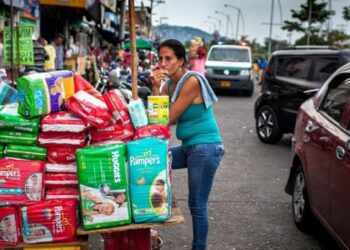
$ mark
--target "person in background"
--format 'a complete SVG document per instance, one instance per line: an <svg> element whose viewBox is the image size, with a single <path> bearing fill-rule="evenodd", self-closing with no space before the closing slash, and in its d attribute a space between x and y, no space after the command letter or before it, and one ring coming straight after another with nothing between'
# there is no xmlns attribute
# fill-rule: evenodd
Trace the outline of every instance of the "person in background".
<svg viewBox="0 0 350 250"><path fill-rule="evenodd" d="M159 69L153 70L153 95L169 95L171 102L169 116L169 123L172 124L176 123L176 134L178 139L182 141L182 145L174 146L170 149L173 157L171 169L187 168L188 174L188 184L189 192L188 203L192 217L193 233L192 250L205 250L209 226L208 215L208 201L216 171L225 152L220 133L213 111L213 104L218 101L206 78L201 74L197 72L187 70L184 66L186 62L186 51L182 43L174 39L170 39L161 43L158 49L159 59ZM169 79L160 92L161 82L167 78Z"/></svg>
<svg viewBox="0 0 350 250"><path fill-rule="evenodd" d="M27 65L25 68L25 74L29 74L31 73L38 72L36 73L44 72L44 66L45 60L47 60L49 59L49 55L48 54L42 45L36 40L34 34L32 38L33 40L33 44L34 60L34 64L32 65Z"/></svg>
<svg viewBox="0 0 350 250"><path fill-rule="evenodd" d="M53 71L55 70L55 66L56 52L54 47L46 41L43 37L39 37L38 40L38 41L44 48L49 56L49 58L45 60L44 65L44 70L47 71Z"/></svg>
<svg viewBox="0 0 350 250"><path fill-rule="evenodd" d="M264 58L260 58L258 61L259 71L259 76L258 83L261 84L262 76L266 67L268 62L267 59Z"/></svg>
<svg viewBox="0 0 350 250"><path fill-rule="evenodd" d="M55 69L58 70L63 70L64 66L64 50L63 45L64 37L61 33L57 34L52 45L55 49L56 53L55 64Z"/></svg>

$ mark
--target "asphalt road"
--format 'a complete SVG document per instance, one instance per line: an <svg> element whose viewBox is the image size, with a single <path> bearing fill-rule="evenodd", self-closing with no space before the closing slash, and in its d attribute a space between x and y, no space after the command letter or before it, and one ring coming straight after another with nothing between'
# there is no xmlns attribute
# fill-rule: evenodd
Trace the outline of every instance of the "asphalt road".
<svg viewBox="0 0 350 250"><path fill-rule="evenodd" d="M291 204L291 197L283 192L284 186L288 177L289 167L291 163L290 142L291 135L286 135L278 145L267 145L260 142L255 134L255 122L253 114L254 101L257 97L260 87L256 86L254 95L250 98L239 95L230 95L218 94L219 102L215 107L215 113L224 141L226 153L217 173L210 199L209 207L210 219L210 230L208 238L208 250L269 249L328 249L337 249L336 245L321 225L316 225L314 233L308 235L301 232L295 227L292 217ZM185 220L185 224L162 227L157 229L165 241L162 250L180 250L191 249L192 230L191 219L187 205L187 175L186 170L175 170L174 175L173 192L176 196ZM90 237L91 249L102 249L103 241L99 236ZM174 139L170 142L174 145L178 142Z"/></svg>

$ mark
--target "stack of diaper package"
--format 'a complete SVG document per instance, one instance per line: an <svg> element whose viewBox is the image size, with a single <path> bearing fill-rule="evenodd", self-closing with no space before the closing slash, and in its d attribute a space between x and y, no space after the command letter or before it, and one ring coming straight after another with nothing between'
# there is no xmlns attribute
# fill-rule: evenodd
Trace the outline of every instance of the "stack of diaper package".
<svg viewBox="0 0 350 250"><path fill-rule="evenodd" d="M18 97L17 102L0 106L0 245L15 245L21 242L29 243L72 241L76 240L76 230L78 221L82 222L82 227L86 230L125 225L132 223L144 223L165 222L171 215L171 195L168 144L170 133L168 122L169 113L168 109L169 101L168 97L158 97L149 100L148 113L141 100L131 100L128 104L118 89L110 90L102 95L81 76L64 70L24 76L18 79L17 91ZM78 203L80 208L77 214Z"/></svg>

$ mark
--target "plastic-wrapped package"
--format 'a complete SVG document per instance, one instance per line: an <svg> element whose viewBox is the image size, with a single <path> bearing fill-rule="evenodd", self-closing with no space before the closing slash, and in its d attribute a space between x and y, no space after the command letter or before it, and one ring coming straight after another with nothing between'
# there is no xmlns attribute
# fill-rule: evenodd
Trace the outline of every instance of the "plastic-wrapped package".
<svg viewBox="0 0 350 250"><path fill-rule="evenodd" d="M117 141L124 142L128 141L132 139L134 135L134 129L132 124L129 124L125 125L114 125L101 129L91 128L90 133L91 138L91 142L93 143L111 140Z"/></svg>
<svg viewBox="0 0 350 250"><path fill-rule="evenodd" d="M43 115L48 114L59 111L64 107L65 95L64 91L65 85L70 85L64 82L72 82L73 77L73 73L71 71L67 71L61 70L63 71L40 73L20 77L17 81L18 83L17 89L18 91L18 101L19 105L18 109L18 113L26 117L34 117Z"/></svg>
<svg viewBox="0 0 350 250"><path fill-rule="evenodd" d="M70 98L67 103L67 109L84 120L89 123L93 126L97 128L103 128L108 126L113 118L112 117L107 108L106 104L102 101L94 97L83 91L79 91Z"/></svg>
<svg viewBox="0 0 350 250"><path fill-rule="evenodd" d="M55 173L57 174L51 173L47 173L45 177L45 188L55 189L56 188L73 188L77 189L78 187L78 179L76 174L68 173Z"/></svg>
<svg viewBox="0 0 350 250"><path fill-rule="evenodd" d="M132 215L135 223L140 223L163 222L171 217L171 195L168 164L168 141L161 140L154 138L146 138L141 140L133 141L127 143L127 147L129 168L130 191L132 203Z"/></svg>
<svg viewBox="0 0 350 250"><path fill-rule="evenodd" d="M38 143L40 146L49 147L66 146L79 147L83 147L87 144L86 137L84 133L75 133L65 132L67 133L61 132L46 132L42 133L39 133L38 138Z"/></svg>
<svg viewBox="0 0 350 250"><path fill-rule="evenodd" d="M0 159L0 204L7 204L11 205L24 204L32 204L30 203L41 201L43 197L44 173L44 161L15 160L17 159Z"/></svg>
<svg viewBox="0 0 350 250"><path fill-rule="evenodd" d="M66 188L56 188L54 189L46 189L45 192L45 198L46 200L59 199L74 199L79 200L79 191L78 189Z"/></svg>
<svg viewBox="0 0 350 250"><path fill-rule="evenodd" d="M3 246L16 245L20 243L20 219L19 217L17 208L13 206L4 206L6 207L1 207L0 212L0 246Z"/></svg>
<svg viewBox="0 0 350 250"><path fill-rule="evenodd" d="M118 125L125 125L130 123L131 122L130 117L127 106L127 103L125 99L121 93L118 89L114 89L107 92L103 95L104 100L109 110L112 114Z"/></svg>
<svg viewBox="0 0 350 250"><path fill-rule="evenodd" d="M26 145L36 145L37 143L37 134L35 134L24 132L14 131L4 130L0 130L0 142L3 143L15 144Z"/></svg>
<svg viewBox="0 0 350 250"><path fill-rule="evenodd" d="M12 103L16 103L18 98L18 93L16 89L12 87L8 84L2 81L0 81L0 104L3 105Z"/></svg>
<svg viewBox="0 0 350 250"><path fill-rule="evenodd" d="M126 164L126 148L125 144L117 144L119 145L97 146L91 146L78 150L76 154L78 167L78 178L80 193L80 198L81 210L83 217L83 229L90 229L121 225L130 224L131 222L130 201L128 189L128 178Z"/></svg>
<svg viewBox="0 0 350 250"><path fill-rule="evenodd" d="M60 164L50 163L46 162L45 167L46 172L51 173L76 173L77 171L77 166L75 162L74 163L66 164Z"/></svg>
<svg viewBox="0 0 350 250"><path fill-rule="evenodd" d="M76 162L75 153L78 148L74 147L66 147L68 146L63 147L59 145L58 145L54 147L48 147L47 150L47 163L68 164Z"/></svg>
<svg viewBox="0 0 350 250"><path fill-rule="evenodd" d="M61 111L56 113L45 116L41 121L41 128L43 132L65 132L80 133L85 131L88 126L87 122L80 118L68 112L64 111Z"/></svg>
<svg viewBox="0 0 350 250"><path fill-rule="evenodd" d="M24 206L20 208L20 214L22 221L22 226L21 233L23 242L28 244L46 242L68 242L75 241L77 238L76 234L77 224L76 199L56 199L54 200L48 200L29 206Z"/></svg>
<svg viewBox="0 0 350 250"><path fill-rule="evenodd" d="M3 153L5 145L1 144L0 145L0 159L4 157L4 151Z"/></svg>
<svg viewBox="0 0 350 250"><path fill-rule="evenodd" d="M144 105L142 101L143 100L137 99L139 100L130 100L129 105L128 103L128 108L132 123L136 129L140 127L148 125L148 120Z"/></svg>
<svg viewBox="0 0 350 250"><path fill-rule="evenodd" d="M0 106L0 128L9 130L14 131L27 132L32 133L36 133L40 130L39 129L40 118L27 119L21 116L18 112L18 103L12 103L14 104L9 104L4 106Z"/></svg>
<svg viewBox="0 0 350 250"><path fill-rule="evenodd" d="M45 161L46 159L46 155L47 149L43 147L33 146L20 145L12 144L7 144L4 150L4 156L6 157L22 159L33 160L40 160Z"/></svg>
<svg viewBox="0 0 350 250"><path fill-rule="evenodd" d="M74 77L75 93L76 93L79 91L84 91L89 94L102 101L103 101L102 94L98 91L85 79L79 74L77 73L75 73Z"/></svg>
<svg viewBox="0 0 350 250"><path fill-rule="evenodd" d="M135 132L134 136L134 140L135 140L152 137L164 140L166 140L170 139L171 135L171 131L169 126L167 125L157 125L151 124L153 125L149 125L142 127L138 128Z"/></svg>

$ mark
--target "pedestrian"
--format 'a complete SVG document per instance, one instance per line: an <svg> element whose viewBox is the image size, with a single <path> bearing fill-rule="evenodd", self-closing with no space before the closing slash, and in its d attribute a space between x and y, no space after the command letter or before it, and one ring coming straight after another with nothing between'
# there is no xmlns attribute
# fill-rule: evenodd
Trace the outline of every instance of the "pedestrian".
<svg viewBox="0 0 350 250"><path fill-rule="evenodd" d="M54 47L50 44L48 44L47 40L42 37L39 37L38 41L44 48L49 56L49 58L45 60L44 66L44 70L47 71L53 71L55 70L55 66L56 52Z"/></svg>
<svg viewBox="0 0 350 250"><path fill-rule="evenodd" d="M173 169L187 168L189 195L188 202L190 211L192 216L193 232L192 250L199 250L206 249L206 244L209 226L208 217L208 201L215 174L221 160L225 152L217 123L213 111L213 104L218 100L205 77L198 72L190 71L184 67L186 60L186 51L182 43L177 40L172 39L162 42L158 48L159 58L159 68L153 71L154 82L153 89L153 95L169 95L171 102L169 114L169 120L170 124L177 124L176 131L177 138L182 141L181 145L171 147L171 152L173 157L172 164ZM167 78L169 79L160 92L161 82Z"/></svg>
<svg viewBox="0 0 350 250"><path fill-rule="evenodd" d="M49 59L49 55L48 54L42 45L36 40L34 34L32 38L33 42L33 46L34 60L34 64L32 65L27 65L25 68L25 74L29 74L37 72L38 73L44 72L44 68L45 60L47 60Z"/></svg>
<svg viewBox="0 0 350 250"><path fill-rule="evenodd" d="M52 45L55 49L56 52L55 67L56 70L63 70L64 68L64 50L63 46L64 36L60 33L58 34L57 34Z"/></svg>
<svg viewBox="0 0 350 250"><path fill-rule="evenodd" d="M259 70L259 78L258 83L261 84L261 82L263 74L268 62L267 59L263 58L260 58L258 62Z"/></svg>

